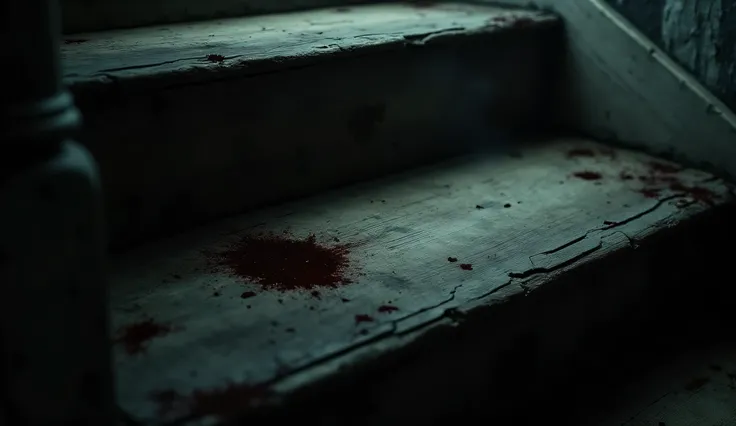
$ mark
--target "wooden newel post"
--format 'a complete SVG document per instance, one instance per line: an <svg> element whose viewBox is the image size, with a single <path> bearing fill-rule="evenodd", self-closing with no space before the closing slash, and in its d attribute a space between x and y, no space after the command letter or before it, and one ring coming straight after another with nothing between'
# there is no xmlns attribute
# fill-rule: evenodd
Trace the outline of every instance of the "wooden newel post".
<svg viewBox="0 0 736 426"><path fill-rule="evenodd" d="M105 250L98 171L94 160L84 147L72 139L80 123L80 115L61 80L59 51L60 29L58 2L54 0L5 0L0 7L0 30L3 42L3 64L0 68L0 192L0 425L114 425L114 406L104 262Z"/></svg>

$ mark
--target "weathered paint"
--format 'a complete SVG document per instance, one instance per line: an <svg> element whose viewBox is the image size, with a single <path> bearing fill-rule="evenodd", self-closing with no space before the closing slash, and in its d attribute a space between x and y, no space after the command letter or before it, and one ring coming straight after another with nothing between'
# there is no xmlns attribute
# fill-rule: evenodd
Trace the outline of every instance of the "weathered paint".
<svg viewBox="0 0 736 426"><path fill-rule="evenodd" d="M733 109L736 109L736 3L729 0L608 0L648 36L663 48L679 62L698 77L701 82Z"/></svg>

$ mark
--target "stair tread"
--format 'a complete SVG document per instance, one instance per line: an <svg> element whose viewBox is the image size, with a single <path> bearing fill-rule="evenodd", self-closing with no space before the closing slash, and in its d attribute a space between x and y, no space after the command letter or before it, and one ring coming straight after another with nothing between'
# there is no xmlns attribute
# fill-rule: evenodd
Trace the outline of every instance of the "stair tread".
<svg viewBox="0 0 736 426"><path fill-rule="evenodd" d="M130 326L146 319L172 327L168 332L143 343L139 353L131 355L121 339L114 347L119 404L136 419L157 419L161 406L152 396L155 392L174 391L185 396L197 390L223 388L232 383L254 384L269 383L280 391L290 391L337 373L338 368L377 358L412 342L449 318L452 310L469 311L479 306L500 305L511 296L552 281L559 274L630 246L635 242L726 202L730 193L725 183L702 171L675 168L642 153L616 149L586 139L558 139L522 148L517 156L489 155L466 158L222 221L207 227L134 250L115 259L110 285L113 327L118 338ZM330 245L351 244L347 272L353 282L337 288L286 292L264 289L255 283L247 283L211 263L211 254L224 249L246 235L287 232L298 239L313 234L318 242Z"/></svg>
<svg viewBox="0 0 736 426"><path fill-rule="evenodd" d="M320 58L359 53L375 48L424 44L441 39L445 36L464 36L480 33L491 33L513 29L517 30L559 22L555 16L544 12L451 3L441 3L422 7L405 4L382 4L238 18L71 35L62 46L65 82L73 88L81 90L90 85L131 82L153 85L188 83L227 76L235 72L240 76L294 66L294 61L304 64Z"/></svg>

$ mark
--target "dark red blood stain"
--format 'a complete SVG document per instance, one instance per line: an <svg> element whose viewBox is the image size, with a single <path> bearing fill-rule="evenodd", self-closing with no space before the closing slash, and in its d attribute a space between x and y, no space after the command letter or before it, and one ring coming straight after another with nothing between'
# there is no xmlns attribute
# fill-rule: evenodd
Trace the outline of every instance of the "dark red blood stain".
<svg viewBox="0 0 736 426"><path fill-rule="evenodd" d="M68 45L75 44L81 44L86 42L90 40L87 39L65 39L64 42L64 44Z"/></svg>
<svg viewBox="0 0 736 426"><path fill-rule="evenodd" d="M241 298L246 299L257 296L256 295L256 293L251 291L248 291L241 294Z"/></svg>
<svg viewBox="0 0 736 426"><path fill-rule="evenodd" d="M620 175L620 179L623 180L633 180L634 178L635 177L631 174L627 172L621 172Z"/></svg>
<svg viewBox="0 0 736 426"><path fill-rule="evenodd" d="M708 205L712 206L715 204L715 200L719 198L717 194L710 190L706 188L696 186L690 187L686 186L681 183L677 182L672 182L669 186L671 190L678 192L684 193L695 201L702 202Z"/></svg>
<svg viewBox="0 0 736 426"><path fill-rule="evenodd" d="M473 270L472 265L473 264L461 264L459 265L461 269L466 270L468 271Z"/></svg>
<svg viewBox="0 0 736 426"><path fill-rule="evenodd" d="M647 198L658 198L660 194L661 190L657 188L644 188L638 191Z"/></svg>
<svg viewBox="0 0 736 426"><path fill-rule="evenodd" d="M374 321L374 318L368 315L364 314L357 314L359 315L355 315L355 322L359 324L359 323L372 322Z"/></svg>
<svg viewBox="0 0 736 426"><path fill-rule="evenodd" d="M287 235L265 234L255 236L246 236L225 251L212 255L211 260L216 266L225 267L232 273L244 280L257 283L265 288L280 291L307 290L315 290L319 288L333 288L352 282L344 276L350 263L348 258L350 246L345 244L331 246L318 244L313 234L303 240L292 238Z"/></svg>
<svg viewBox="0 0 736 426"><path fill-rule="evenodd" d="M341 301L344 303L350 302L350 299L346 298L341 298Z"/></svg>
<svg viewBox="0 0 736 426"><path fill-rule="evenodd" d="M267 398L270 394L267 388L260 386L253 386L238 384L231 384L225 387L207 390L195 390L191 395L185 396L171 390L157 392L151 395L152 399L158 404L158 412L160 417L166 417L172 415L190 420L202 418L206 416L213 416L222 421L228 421L233 419L243 412L256 401Z"/></svg>
<svg viewBox="0 0 736 426"><path fill-rule="evenodd" d="M389 313L394 312L399 310L397 307L388 305L383 305L378 308L378 311L382 313Z"/></svg>
<svg viewBox="0 0 736 426"><path fill-rule="evenodd" d="M591 171L580 171L582 172L578 172L574 173L574 176L581 179L588 180L598 180L602 178L602 176L600 173Z"/></svg>
<svg viewBox="0 0 736 426"><path fill-rule="evenodd" d="M156 323L152 318L144 321L139 322L128 325L119 330L118 336L115 340L116 343L122 344L129 355L133 355L145 352L147 344L154 338L163 336L169 333L174 329L169 325Z"/></svg>
<svg viewBox="0 0 736 426"><path fill-rule="evenodd" d="M211 55L207 55L206 59L211 62L219 63L224 61L225 59L226 58L222 55L216 54L209 54Z"/></svg>
<svg viewBox="0 0 736 426"><path fill-rule="evenodd" d="M568 150L567 154L568 159L569 158L584 157L593 157L596 155L594 151L590 149L586 149L581 148L577 149Z"/></svg>
<svg viewBox="0 0 736 426"><path fill-rule="evenodd" d="M458 261L459 260L455 257L449 257L447 258L448 262L449 262L453 263Z"/></svg>
<svg viewBox="0 0 736 426"><path fill-rule="evenodd" d="M650 170L656 173L669 174L678 173L682 169L674 165L653 161L649 162L649 163Z"/></svg>

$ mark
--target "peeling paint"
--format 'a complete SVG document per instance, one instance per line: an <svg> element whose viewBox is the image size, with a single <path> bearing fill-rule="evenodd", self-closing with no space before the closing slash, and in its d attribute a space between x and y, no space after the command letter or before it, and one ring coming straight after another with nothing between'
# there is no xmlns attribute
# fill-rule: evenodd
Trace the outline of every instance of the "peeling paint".
<svg viewBox="0 0 736 426"><path fill-rule="evenodd" d="M696 76L708 89L726 103L732 110L736 110L736 2L720 0L607 0L646 35L665 50L677 61Z"/></svg>
<svg viewBox="0 0 736 426"><path fill-rule="evenodd" d="M718 60L720 45L720 36L721 18L723 14L720 1L708 0L665 0L662 25L662 40L665 47L677 60L697 74L708 87L718 86L721 66Z"/></svg>

